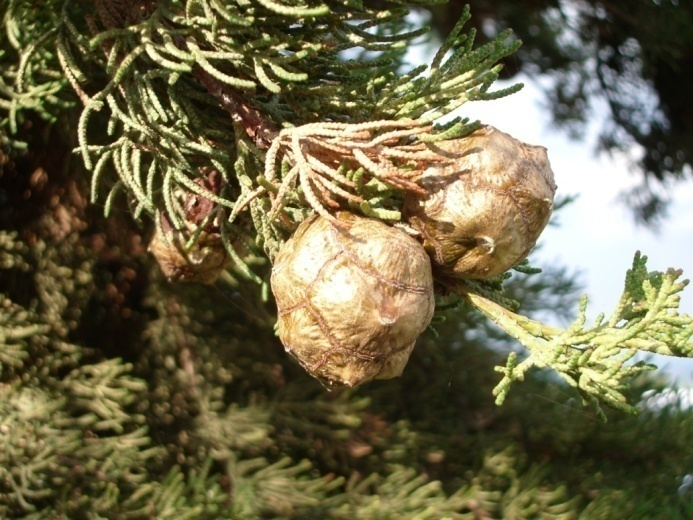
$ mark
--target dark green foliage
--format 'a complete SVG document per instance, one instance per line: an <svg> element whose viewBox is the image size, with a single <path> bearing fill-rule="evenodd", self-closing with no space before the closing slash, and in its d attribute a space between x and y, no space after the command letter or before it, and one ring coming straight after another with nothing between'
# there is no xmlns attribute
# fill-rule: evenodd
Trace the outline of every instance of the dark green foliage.
<svg viewBox="0 0 693 520"><path fill-rule="evenodd" d="M546 374L530 375L501 409L494 406L491 391L497 380L491 369L500 356L485 346L489 340L478 314L459 309L437 328L441 338L424 337L401 379L380 382L355 390L327 392L285 356L269 325L259 325L246 315L252 291L235 298L228 288L171 285L152 270L142 248L123 246L137 237L125 214L117 234L96 213L88 228L53 237L35 221L20 218L36 212L32 202L6 223L21 224L24 233L39 228L30 248L13 233L4 234L1 283L6 287L0 432L4 462L0 471L0 511L7 517L211 518L293 517L298 518L479 518L578 518L613 518L625 513L632 518L686 518L689 498L675 494L693 461L686 454L693 436L692 414L675 404L634 417L611 416L607 426L582 409L563 385ZM135 268L137 274L124 286L115 263ZM508 290L521 295L530 279L518 274ZM86 332L109 329L122 338L109 340ZM553 287L534 285L537 305ZM555 284L572 294L568 280L556 273ZM99 240L101 248L69 246ZM633 390L633 402L651 383ZM494 342L502 349L507 342L497 335Z"/></svg>

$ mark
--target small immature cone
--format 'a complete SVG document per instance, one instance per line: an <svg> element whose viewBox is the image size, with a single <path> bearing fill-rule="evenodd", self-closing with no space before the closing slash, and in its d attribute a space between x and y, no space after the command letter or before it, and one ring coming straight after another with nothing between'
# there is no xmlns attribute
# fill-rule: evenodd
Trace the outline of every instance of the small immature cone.
<svg viewBox="0 0 693 520"><path fill-rule="evenodd" d="M202 231L190 249L186 249L186 244L194 231L184 232L173 228L166 218L162 217L161 227L157 225L155 234L149 246L149 250L153 254L166 277L170 280L176 282L194 282L206 284L214 284L222 272L231 265L231 260L223 244L220 234L212 232Z"/></svg>
<svg viewBox="0 0 693 520"><path fill-rule="evenodd" d="M375 379L385 379L400 376L417 339L429 324L434 310L433 284L430 261L422 246L408 235L379 221L341 212L337 217L345 228L338 227L322 217L314 217L303 222L277 255L271 278L271 286L277 302L279 322L279 336L287 351L292 354L309 373L327 384L353 386Z"/></svg>
<svg viewBox="0 0 693 520"><path fill-rule="evenodd" d="M174 228L166 215L162 215L160 223L156 227L149 249L156 259L162 270L169 280L177 282L194 282L206 284L214 284L219 276L232 262L222 240L219 225L216 219L211 219L199 234L190 248L186 248L187 243L214 210L215 203L208 198L195 193L187 193L182 195L185 214L185 229L179 230ZM218 194L221 187L221 176L217 170L209 170L204 177L196 180L196 184L214 194Z"/></svg>
<svg viewBox="0 0 693 520"><path fill-rule="evenodd" d="M427 192L425 196L413 195L408 198L405 210L411 225L422 233L425 247L434 262L434 269L445 276L474 279L489 278L500 274L527 257L550 218L556 186L545 148L526 144L490 126L484 126L466 137L432 144L432 148L450 160L449 164L429 167L424 173L419 183Z"/></svg>

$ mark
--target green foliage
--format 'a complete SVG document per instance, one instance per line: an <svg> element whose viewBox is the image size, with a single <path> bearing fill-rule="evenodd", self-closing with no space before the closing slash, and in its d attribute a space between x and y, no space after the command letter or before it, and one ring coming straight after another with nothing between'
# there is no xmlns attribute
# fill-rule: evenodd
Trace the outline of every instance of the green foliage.
<svg viewBox="0 0 693 520"><path fill-rule="evenodd" d="M11 138L26 120L25 111L29 111L48 121L54 122L59 113L74 106L74 98L67 93L66 88L69 84L66 76L60 68L59 53L55 46L61 1L47 1L36 6L20 0L8 1L3 14L3 30L0 35L0 109L7 114L6 118L0 119L0 144L10 136L9 143L16 148L25 148L26 144Z"/></svg>
<svg viewBox="0 0 693 520"><path fill-rule="evenodd" d="M130 7L117 14L103 7L90 14L84 5L57 2L51 6L52 24L32 27L28 35L41 43L21 52L18 74L10 67L6 89L11 135L16 129L16 112L44 105L33 93L32 101L22 102L25 85L38 88L41 78L21 73L27 67L56 78L55 89L64 89L67 78L84 106L77 128L80 154L92 175L92 203L104 195L106 215L120 193L132 199L134 215L164 213L179 230L186 218L179 194L193 192L215 202L226 235L255 235L272 257L287 234L266 218L267 208L267 175L263 177L262 150L280 127L323 121L359 123L381 119L417 121L422 126L436 121L469 100L491 99L516 91L521 85L494 93L488 91L501 70L496 61L517 49L519 41L508 42L509 31L479 49L473 49L474 33L460 34L469 14L467 9L425 76L425 66L400 76L404 50L428 29L413 28L406 8L396 7L383 11L351 0L289 4L267 1L230 3L169 1ZM469 132L479 124L458 119L420 137L424 140L448 139ZM220 193L212 193L196 183L210 167L220 171L224 180ZM382 197L362 206L364 213L397 219L401 199L392 207L381 207ZM8 31L18 24L30 24L20 2L14 2L5 16ZM252 226L232 224L247 206L253 217ZM294 227L305 217L304 212L282 210ZM241 258L230 240L225 242L238 263L257 261ZM310 194L298 204L309 209ZM372 199L363 188L363 199Z"/></svg>
<svg viewBox="0 0 693 520"><path fill-rule="evenodd" d="M463 35L461 20L430 68L399 77L404 47L423 34L399 6L435 3L395 1L388 11L357 0L272 0L131 2L99 0L92 3L10 1L3 15L0 98L2 147L0 186L8 201L0 210L0 516L14 518L579 518L686 516L689 496L676 493L691 470L692 411L677 403L649 406L663 385L640 377L630 387L629 398L644 409L640 416L609 415L608 426L574 404L569 384L538 371L522 371L524 381L501 408L493 406L494 366L510 341L469 305L460 305L436 326L440 338L423 337L402 378L357 389L326 391L287 357L273 334L273 315L257 283L244 283L242 273L262 284L268 265L258 249L275 250L290 230L269 219L276 184L263 174L268 138L309 123L370 123L373 118L437 120L463 100L494 98L488 89L498 73L495 61L517 47L506 36L474 50L472 34ZM524 311L568 313L576 286L561 269L546 269L541 278L527 265L516 266L519 274L468 286L466 296L481 310L527 341L533 361L564 372L591 400L626 395L619 382L628 369L619 364L619 345L690 355L687 318L675 315L681 283L676 272L653 274L637 256L614 320L584 329L584 319L562 332L513 314L502 306L518 302ZM239 261L215 286L181 286L164 281L145 251L146 234L128 212L185 220L186 194L197 193L216 204L200 228L221 214L221 237ZM402 191L355 168L342 174L363 190L366 212L396 220ZM297 223L313 210L301 189L287 183L290 192L280 213ZM475 124L459 120L413 133L427 140L462 135ZM211 166L224 178L218 193L203 189L199 182ZM88 205L89 185L96 200L104 194L109 220ZM277 179L290 175L291 168L277 160ZM383 134L377 127L366 139L377 147Z"/></svg>
<svg viewBox="0 0 693 520"><path fill-rule="evenodd" d="M624 292L610 318L606 321L603 313L598 316L593 326L585 328L587 297L581 299L579 317L565 330L555 329L514 313L472 291L462 290L464 297L475 307L529 350L529 356L520 362L516 353L511 353L505 367L496 367L504 376L494 391L499 404L503 402L513 382L523 380L526 372L534 366L551 368L582 395L585 404L591 404L605 420L599 405L605 404L632 414L637 410L628 403L624 393L628 388L626 380L656 367L642 362L627 364L638 351L683 357L693 357L693 317L678 314L679 294L689 281L677 282L682 273L671 269L666 273L649 272L646 267L646 258L636 253L632 268L627 272Z"/></svg>
<svg viewBox="0 0 693 520"><path fill-rule="evenodd" d="M460 309L439 327L440 339L423 338L403 378L355 390L327 393L284 356L269 325L251 325L245 309L258 297L252 287L237 286L241 299L210 288L171 285L146 269L142 253L129 259L120 252L119 262L138 266L138 276L152 276L139 302L124 286L112 297L117 275L105 276L112 266L92 250L44 240L32 249L15 237L4 242L2 285L22 273L30 275L26 287L14 285L8 298L16 300L29 289L60 287L62 292L41 289L26 305L6 304L4 354L17 348L29 354L3 359L0 440L5 458L0 473L0 512L7 517L83 516L215 518L355 518L440 517L574 518L586 507L607 519L626 511L670 511L673 518L685 505L674 493L691 462L684 456L693 436L691 412L672 405L631 418L613 416L607 429L572 405L565 386L528 374L522 391L509 396L505 408L492 407L494 353L486 349L487 335L466 333L481 330L480 314ZM140 331L114 347L86 333L92 326L101 332L115 318L119 335L132 328ZM519 294L527 277L508 283L508 293ZM106 302L106 314L95 313L89 302ZM14 333L38 325L40 334ZM135 318L124 319L120 313L128 307ZM78 330L81 342L66 342ZM95 294L111 295L111 300L94 299ZM94 230L80 232L84 241ZM129 307L117 304L123 296Z"/></svg>
<svg viewBox="0 0 693 520"><path fill-rule="evenodd" d="M575 499L567 499L565 489L558 487L548 489L539 487L546 477L545 468L525 468L511 448L502 452L485 455L481 468L470 483L448 496L439 481L430 481L410 468L394 465L390 468L392 473L384 477L374 474L362 480L351 481L345 490L350 502L334 510L330 515L334 518L400 518L435 519L439 518L472 519L488 514L503 518L533 518L539 516L558 519L574 518Z"/></svg>

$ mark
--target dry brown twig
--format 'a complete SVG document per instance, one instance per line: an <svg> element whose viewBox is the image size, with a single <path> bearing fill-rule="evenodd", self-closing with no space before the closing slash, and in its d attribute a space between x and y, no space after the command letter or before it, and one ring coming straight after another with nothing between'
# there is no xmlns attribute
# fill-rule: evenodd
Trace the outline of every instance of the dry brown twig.
<svg viewBox="0 0 693 520"><path fill-rule="evenodd" d="M375 178L396 189L421 194L423 190L415 181L431 163L440 163L445 159L429 149L424 142L416 139L417 135L432 131L432 126L422 126L411 120L390 121L383 120L359 124L337 123L312 123L292 128L283 129L273 141L267 153L265 163L265 179L277 187L274 193L268 191L271 201L270 220L276 218L288 194L300 186L306 200L315 211L337 225L341 224L329 211L340 208L340 199L360 203L364 200L357 191L358 185L344 173L362 168L370 178ZM281 180L276 175L277 163L287 162L290 167Z"/></svg>

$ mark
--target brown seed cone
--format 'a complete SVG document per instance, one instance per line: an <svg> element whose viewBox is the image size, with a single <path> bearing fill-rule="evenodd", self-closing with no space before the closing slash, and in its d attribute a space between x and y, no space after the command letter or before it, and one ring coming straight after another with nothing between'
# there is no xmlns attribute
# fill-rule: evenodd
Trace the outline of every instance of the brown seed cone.
<svg viewBox="0 0 693 520"><path fill-rule="evenodd" d="M162 217L161 226L157 226L154 236L149 246L149 250L155 257L165 275L170 280L176 282L194 282L206 284L214 284L222 272L231 265L231 260L223 244L220 234L216 232L202 231L190 249L186 249L186 244L194 231L186 232L174 229L165 217Z"/></svg>
<svg viewBox="0 0 693 520"><path fill-rule="evenodd" d="M475 279L489 278L500 274L527 257L550 218L556 186L545 148L526 144L490 126L484 126L466 137L432 144L433 149L451 160L444 166L432 166L425 171L419 183L428 191L424 196L412 195L407 200L405 212L412 226L421 232L424 238L424 245L434 262L434 269L446 276Z"/></svg>
<svg viewBox="0 0 693 520"><path fill-rule="evenodd" d="M183 205L184 211L184 229L175 229L167 216L162 215L160 224L155 227L155 234L150 243L149 250L155 257L165 275L173 282L194 282L213 285L225 269L231 265L232 261L224 246L220 232L220 224L217 217L209 218L216 205L211 199L199 194L180 190L177 194ZM222 176L215 168L203 171L204 176L193 181L212 194L217 196L222 186ZM206 224L190 248L186 250L186 245L205 221Z"/></svg>
<svg viewBox="0 0 693 520"><path fill-rule="evenodd" d="M322 217L314 217L303 222L277 255L271 278L271 286L277 302L280 338L285 347L311 375L331 385L354 386L375 379L386 379L401 375L417 338L429 324L434 310L433 282L429 258L420 244L402 232L376 220L359 217L347 212L341 212L336 216L347 229L341 229Z"/></svg>

